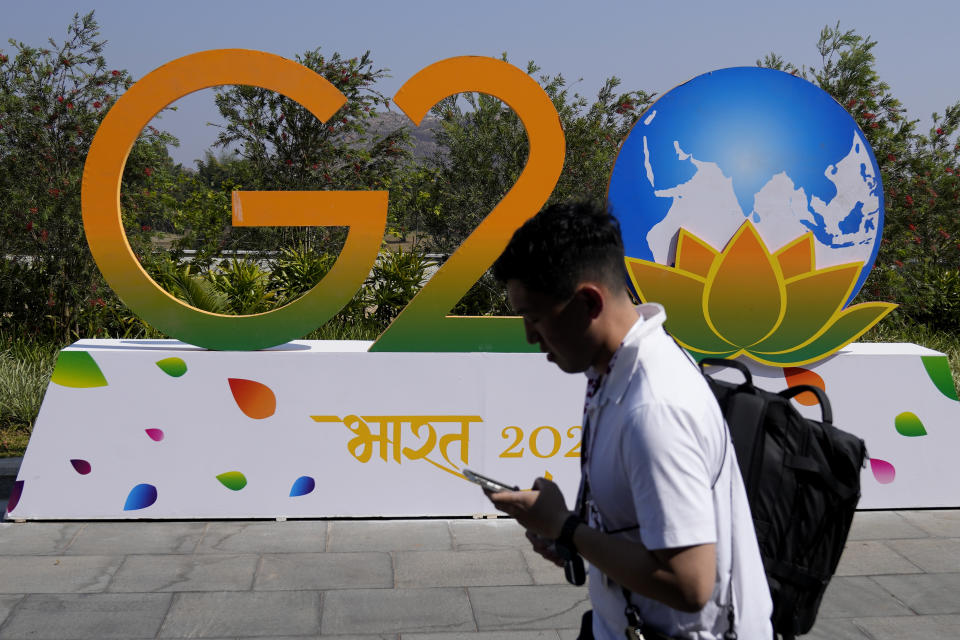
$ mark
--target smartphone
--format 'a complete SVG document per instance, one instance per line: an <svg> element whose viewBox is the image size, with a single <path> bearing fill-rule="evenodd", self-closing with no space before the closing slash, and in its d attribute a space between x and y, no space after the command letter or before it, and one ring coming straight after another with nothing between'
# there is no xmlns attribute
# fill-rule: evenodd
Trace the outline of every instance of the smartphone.
<svg viewBox="0 0 960 640"><path fill-rule="evenodd" d="M465 468L463 472L466 479L476 484L493 493L504 491L519 491L519 486L512 486L492 479Z"/></svg>

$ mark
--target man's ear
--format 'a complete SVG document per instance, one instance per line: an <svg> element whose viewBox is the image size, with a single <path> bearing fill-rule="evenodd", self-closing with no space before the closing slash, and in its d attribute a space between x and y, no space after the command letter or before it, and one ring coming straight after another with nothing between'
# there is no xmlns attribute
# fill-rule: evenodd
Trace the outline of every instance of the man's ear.
<svg viewBox="0 0 960 640"><path fill-rule="evenodd" d="M577 294L581 296L586 308L591 319L598 317L603 310L605 305L605 299L604 292L598 287L591 283L584 283L579 290Z"/></svg>

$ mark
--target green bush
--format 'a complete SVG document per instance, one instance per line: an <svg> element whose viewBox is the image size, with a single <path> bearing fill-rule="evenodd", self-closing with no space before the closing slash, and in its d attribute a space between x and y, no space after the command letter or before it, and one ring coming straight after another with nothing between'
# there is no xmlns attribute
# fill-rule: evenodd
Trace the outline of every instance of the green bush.
<svg viewBox="0 0 960 640"><path fill-rule="evenodd" d="M270 286L276 293L277 299L280 304L285 304L299 297L318 283L329 271L336 260L336 256L322 252L316 252L302 244L295 247L285 247L281 249L279 257L272 260L270 270Z"/></svg>
<svg viewBox="0 0 960 640"><path fill-rule="evenodd" d="M217 291L225 295L229 309L233 313L240 315L256 314L271 310L275 305L277 298L276 292L270 289L270 272L262 268L254 261L245 258L239 259L234 258L223 262L209 271L207 275Z"/></svg>
<svg viewBox="0 0 960 640"><path fill-rule="evenodd" d="M422 287L426 279L427 270L437 264L422 253L415 251L405 251L401 249L395 252L382 252L379 257L366 283L373 317L376 324L385 328L399 314Z"/></svg>

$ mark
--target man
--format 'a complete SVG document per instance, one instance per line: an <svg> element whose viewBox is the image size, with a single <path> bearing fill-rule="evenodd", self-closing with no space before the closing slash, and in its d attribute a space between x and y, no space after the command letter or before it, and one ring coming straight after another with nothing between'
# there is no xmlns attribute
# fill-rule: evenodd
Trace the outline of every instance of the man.
<svg viewBox="0 0 960 640"><path fill-rule="evenodd" d="M513 309L523 317L527 340L539 346L549 360L568 373L586 372L588 378L583 437L579 513L569 511L557 484L537 478L533 491L488 494L493 503L524 526L535 550L559 564L553 540L572 545L590 563L589 588L594 611L587 632L600 639L623 638L628 598L646 627L677 638L719 639L733 629L741 640L772 639L771 602L742 481L722 415L711 392L695 365L662 327L666 312L657 304L633 305L628 292L619 223L604 208L587 203L550 206L519 228L494 266L494 275L505 284Z"/></svg>

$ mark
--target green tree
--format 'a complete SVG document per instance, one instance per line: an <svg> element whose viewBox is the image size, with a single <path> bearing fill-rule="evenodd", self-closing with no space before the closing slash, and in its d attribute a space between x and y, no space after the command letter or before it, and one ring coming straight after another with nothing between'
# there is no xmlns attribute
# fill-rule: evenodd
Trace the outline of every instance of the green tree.
<svg viewBox="0 0 960 640"><path fill-rule="evenodd" d="M960 197L960 146L956 134L960 120L960 102L946 108L944 114L932 114L933 126L925 135L917 130L918 121L906 118L906 109L876 72L875 41L852 30L843 30L838 25L822 29L817 46L821 59L819 67L796 67L773 53L758 61L758 65L779 69L802 76L828 92L853 115L872 147L881 170L885 204L883 237L875 266L859 296L860 300L889 300L901 305L896 314L901 322L918 322L936 329L960 330L960 218L958 204Z"/></svg>
<svg viewBox="0 0 960 640"><path fill-rule="evenodd" d="M355 190L388 189L397 182L409 155L408 133L403 128L381 136L373 134L370 124L377 107L388 106L389 100L374 88L375 83L386 76L386 70L375 68L368 51L360 57L344 58L337 52L327 58L316 49L297 56L296 60L330 81L347 99L346 104L326 122L321 122L299 104L277 93L252 86L239 86L220 91L215 100L225 122L214 145L240 155L247 170L238 182L246 189L289 190ZM331 252L338 252L345 236L342 229L307 227L303 228L247 229L230 231L243 239L242 244L251 248L309 247Z"/></svg>
<svg viewBox="0 0 960 640"><path fill-rule="evenodd" d="M444 253L453 252L491 211L515 183L526 165L529 147L525 129L518 115L500 100L486 94L468 93L450 97L437 104L431 112L441 121L435 138L442 151L405 186L403 215L398 217L404 230L416 229L424 235L423 248ZM537 75L541 68L530 61L526 71L536 78L556 108L565 134L566 152L562 173L547 203L577 198L605 199L608 180L620 143L654 96L644 91L617 92L621 80L615 77L608 78L592 101L573 90L563 75ZM452 312L464 315L511 315L504 291L488 272L477 281Z"/></svg>
<svg viewBox="0 0 960 640"><path fill-rule="evenodd" d="M81 175L89 145L106 111L121 93L133 83L127 71L108 68L93 12L73 18L62 45L51 39L48 47L35 47L10 40L11 54L0 51L0 234L4 239L0 275L0 300L4 312L0 324L16 328L29 327L34 331L69 341L88 329L83 316L105 305L110 296L92 260L84 237L80 206ZM165 147L176 140L150 126L134 146L125 173L122 190L124 221L131 242L138 253L145 249L153 220L162 216L163 199L154 198L157 189L173 166Z"/></svg>
<svg viewBox="0 0 960 640"><path fill-rule="evenodd" d="M514 184L525 166L528 153L528 142L521 118L501 101L489 95L470 93L444 99L432 111L442 122L436 138L443 151L435 160L437 175L433 198L427 201L431 214L422 218L433 239L433 248L445 252L453 251L486 216ZM538 81L552 101L560 117L566 140L566 155L563 170L549 203L575 198L605 199L609 177L620 143L652 98L652 94L642 91L616 93L621 81L615 77L608 78L592 102L572 90L563 75L537 75ZM535 76L541 69L531 61L527 66L527 73Z"/></svg>

